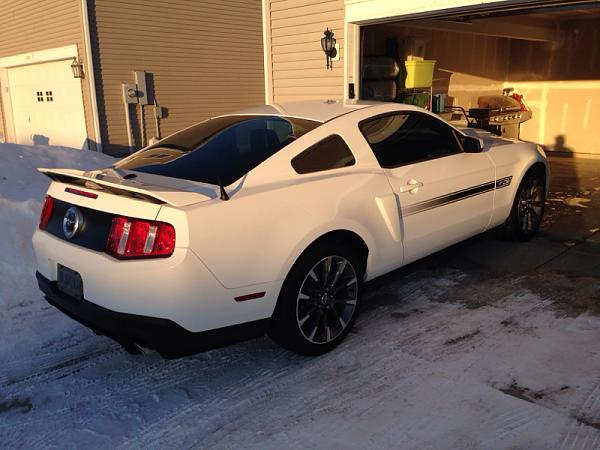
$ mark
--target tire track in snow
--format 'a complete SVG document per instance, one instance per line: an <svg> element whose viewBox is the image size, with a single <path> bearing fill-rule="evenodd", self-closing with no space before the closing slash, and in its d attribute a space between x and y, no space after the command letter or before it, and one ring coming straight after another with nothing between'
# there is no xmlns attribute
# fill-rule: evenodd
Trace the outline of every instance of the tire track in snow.
<svg viewBox="0 0 600 450"><path fill-rule="evenodd" d="M94 416L89 415L78 418L76 425L78 429L84 429L101 414L109 414L114 410L121 411L133 402L143 397L149 397L154 394L182 386L189 388L189 383L202 377L203 373L217 372L221 375L223 367L232 364L238 363L247 357L246 353L232 346L230 351L226 352L224 356L217 358L208 358L201 363L213 362L217 364L205 365L199 368L197 358L183 359L171 361L164 360L153 354L156 360L140 368L139 362L144 363L149 361L135 360L123 361L123 357L119 362L118 378L110 380L112 386L101 396L92 389L88 395L90 385L107 382L100 372L91 382L76 384L73 390L68 392L68 397L74 399L68 406L75 407L79 404L94 404ZM54 411L48 411L45 415L29 422L19 423L19 426L26 425L30 426L37 422L56 422L56 427L46 427L47 432L33 437L33 441L28 443L27 447L34 448L43 447L51 443L66 442L71 431L63 426L61 418L56 416ZM123 370L123 363L127 364L127 368ZM156 383L155 375L159 375ZM121 352L121 356L127 355Z"/></svg>
<svg viewBox="0 0 600 450"><path fill-rule="evenodd" d="M497 421L496 423L498 431L498 435L501 439L520 432L523 428L534 422L540 418L540 410L536 408L535 409L528 405L522 405L524 406L519 406L504 413L497 417Z"/></svg>
<svg viewBox="0 0 600 450"><path fill-rule="evenodd" d="M600 432L596 427L588 425L584 422L597 422L600 427L600 378L590 386L584 397L584 399L580 406L576 408L572 415L573 419L560 446L560 450L597 449L597 444L600 438Z"/></svg>
<svg viewBox="0 0 600 450"><path fill-rule="evenodd" d="M137 363L145 361L127 359L126 353L115 344L115 352L110 355L111 358L118 358L117 363L119 367L117 377L111 380L112 384L111 388L101 399L93 398L99 394L93 391L89 392L89 388L97 384L106 383L105 373L96 374L92 379L85 379L86 369L91 369L98 365L92 362L83 367L76 384L69 386L70 389L64 392L69 406L74 406L78 403L84 403L89 400L93 401L96 409L104 409L113 404L115 400L136 398L136 394L149 391L140 382L140 373L152 374L165 365L165 361L157 358L153 363L140 367ZM24 421L20 421L18 426L32 425L41 421L56 421L55 416L56 410L51 410L41 417L34 416ZM183 359L179 360L169 367L176 369L176 373L187 373L180 370ZM60 426L58 429L51 432L50 441L52 437L61 436ZM48 436L42 435L35 442L45 442ZM155 387L159 389L163 385L159 383ZM160 378L168 379L167 375ZM105 364L108 361L100 361Z"/></svg>
<svg viewBox="0 0 600 450"><path fill-rule="evenodd" d="M31 367L35 367L39 374L57 364L57 359L65 361L75 358L81 354L81 346L91 340L91 335L83 328L72 334L70 333L66 336L62 336L43 344L32 353L20 358L18 353L16 358L12 354L10 359L3 361L3 370L4 374L0 378L0 386L15 384L23 380L30 380L37 374L19 375L15 375L14 372L19 372L28 371Z"/></svg>
<svg viewBox="0 0 600 450"><path fill-rule="evenodd" d="M275 373L271 372L269 377L250 375L241 380L235 377L224 387L207 398L174 408L163 416L146 424L127 440L120 445L119 449L140 448L157 448L190 446L190 441L197 442L209 433L213 433L229 423L234 423L238 417L264 410L263 404L277 401L281 404L293 404L296 397L295 410L307 404L305 398L298 406L295 389L303 383L318 382L318 388L327 385L327 395L334 395L338 389L348 390L353 388L339 382L339 386L330 382L340 373L332 367L354 357L355 347L351 336L338 350L324 358L308 359L299 359L299 366L285 366ZM420 365L428 363L420 359L409 357L412 362L403 369L409 375L413 369ZM381 385L369 384L361 390L361 395L368 396L380 389ZM387 353L384 358L391 366L395 362L394 356ZM382 367L377 364L366 364L372 372L376 366ZM221 409L213 412L217 404ZM262 373L259 368L255 374ZM366 367L361 361L361 368ZM357 378L356 383L362 383Z"/></svg>

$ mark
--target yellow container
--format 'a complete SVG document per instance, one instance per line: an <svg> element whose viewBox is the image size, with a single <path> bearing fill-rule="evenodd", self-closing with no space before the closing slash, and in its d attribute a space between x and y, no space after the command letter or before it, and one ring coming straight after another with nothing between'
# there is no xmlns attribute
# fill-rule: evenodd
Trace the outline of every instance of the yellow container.
<svg viewBox="0 0 600 450"><path fill-rule="evenodd" d="M407 74L405 82L405 88L415 88L430 87L432 84L434 67L437 60L425 60L421 61L415 60L404 61Z"/></svg>

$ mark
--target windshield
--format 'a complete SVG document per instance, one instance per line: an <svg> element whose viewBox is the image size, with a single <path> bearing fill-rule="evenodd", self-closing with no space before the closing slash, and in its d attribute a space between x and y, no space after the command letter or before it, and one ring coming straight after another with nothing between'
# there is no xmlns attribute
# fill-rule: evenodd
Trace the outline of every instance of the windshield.
<svg viewBox="0 0 600 450"><path fill-rule="evenodd" d="M314 120L275 116L239 115L241 116L227 116L211 119L176 133L147 148L141 150L116 164L114 168L131 170L218 185L226 186L236 181L265 160L299 137L322 124Z"/></svg>

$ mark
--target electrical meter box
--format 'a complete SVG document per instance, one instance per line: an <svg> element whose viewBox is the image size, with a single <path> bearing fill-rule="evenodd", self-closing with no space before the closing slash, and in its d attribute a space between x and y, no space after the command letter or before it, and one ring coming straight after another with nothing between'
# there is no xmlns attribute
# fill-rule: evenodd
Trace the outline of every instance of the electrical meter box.
<svg viewBox="0 0 600 450"><path fill-rule="evenodd" d="M138 95L136 85L131 83L122 83L122 90L123 100L125 104L138 104Z"/></svg>
<svg viewBox="0 0 600 450"><path fill-rule="evenodd" d="M149 104L149 97L147 89L146 79L146 75L145 71L135 71L134 73L137 92L137 102L142 105L146 105Z"/></svg>

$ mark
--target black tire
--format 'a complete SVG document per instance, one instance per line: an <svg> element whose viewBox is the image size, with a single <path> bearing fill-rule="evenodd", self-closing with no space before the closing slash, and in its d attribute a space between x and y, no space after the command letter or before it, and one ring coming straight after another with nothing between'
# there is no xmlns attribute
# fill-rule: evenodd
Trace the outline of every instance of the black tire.
<svg viewBox="0 0 600 450"><path fill-rule="evenodd" d="M365 263L353 249L342 242L324 241L311 247L304 252L293 266L284 282L272 320L270 329L268 333L273 340L285 348L301 354L313 356L325 353L333 349L345 338L356 320L360 307Z"/></svg>
<svg viewBox="0 0 600 450"><path fill-rule="evenodd" d="M505 230L505 234L508 239L516 241L526 241L532 238L538 230L542 221L544 212L546 195L545 183L545 179L539 170L534 169L526 173L516 193L510 214L504 226Z"/></svg>

